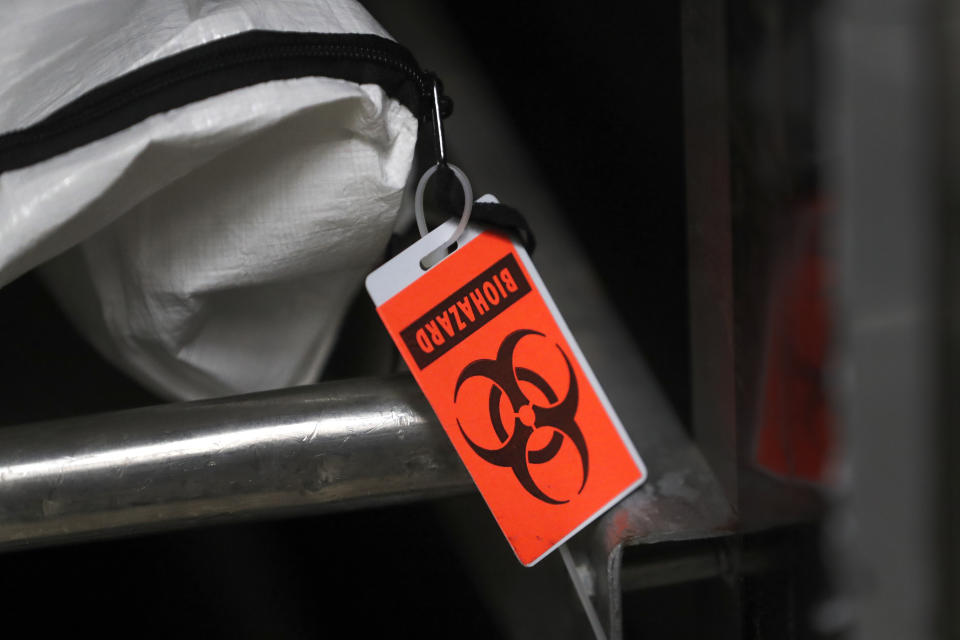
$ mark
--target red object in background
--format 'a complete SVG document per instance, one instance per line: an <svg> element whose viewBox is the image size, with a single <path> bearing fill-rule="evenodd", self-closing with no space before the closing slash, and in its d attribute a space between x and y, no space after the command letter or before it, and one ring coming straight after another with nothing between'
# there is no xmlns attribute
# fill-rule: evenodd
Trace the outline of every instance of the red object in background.
<svg viewBox="0 0 960 640"><path fill-rule="evenodd" d="M835 421L825 383L825 370L830 342L827 290L829 282L829 265L819 249L820 216L815 211L806 211L801 224L803 231L797 247L781 272L782 276L776 282L769 315L769 328L762 372L759 424L755 444L755 462L764 470L783 478L822 484L827 483L828 466L836 442Z"/></svg>

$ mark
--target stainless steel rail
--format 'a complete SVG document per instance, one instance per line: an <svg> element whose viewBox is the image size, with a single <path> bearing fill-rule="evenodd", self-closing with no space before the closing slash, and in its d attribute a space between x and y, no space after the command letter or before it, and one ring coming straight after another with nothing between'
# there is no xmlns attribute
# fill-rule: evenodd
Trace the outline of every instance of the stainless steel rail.
<svg viewBox="0 0 960 640"><path fill-rule="evenodd" d="M166 405L0 429L0 550L54 542L187 526L203 521L262 516L280 511L301 510L321 511L387 503L468 490L473 485L420 391L408 376L382 379L360 379L215 400Z"/></svg>

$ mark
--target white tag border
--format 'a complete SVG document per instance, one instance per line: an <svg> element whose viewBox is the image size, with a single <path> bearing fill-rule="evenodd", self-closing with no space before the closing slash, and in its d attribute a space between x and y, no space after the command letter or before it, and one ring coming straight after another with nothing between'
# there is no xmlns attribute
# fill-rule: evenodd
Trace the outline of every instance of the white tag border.
<svg viewBox="0 0 960 640"><path fill-rule="evenodd" d="M592 514L552 546L528 564L517 558L523 566L532 567L563 544L589 524L644 483L648 476L647 468L635 448L633 443L574 337L525 249L515 241L511 241L517 254L555 321L620 437L641 473L640 478ZM409 286L426 272L420 267L420 261L427 253L443 244L457 226L457 221L451 219L442 224L370 274L366 280L366 288L377 308ZM458 243L458 247L462 247L480 235L485 229L477 225L469 225ZM485 196L477 201L497 201L491 196Z"/></svg>

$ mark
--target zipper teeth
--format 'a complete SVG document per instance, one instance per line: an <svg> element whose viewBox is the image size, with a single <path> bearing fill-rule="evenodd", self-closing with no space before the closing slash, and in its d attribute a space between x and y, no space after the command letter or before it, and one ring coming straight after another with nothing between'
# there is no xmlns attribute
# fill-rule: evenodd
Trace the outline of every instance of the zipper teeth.
<svg viewBox="0 0 960 640"><path fill-rule="evenodd" d="M427 89L423 74L415 66L393 58L387 54L374 48L353 45L332 43L309 45L265 45L244 51L225 53L210 61L200 63L192 69L163 76L155 80L147 81L129 90L119 99L115 96L90 105L82 110L37 131L31 138L48 136L75 127L77 122L94 117L102 117L147 94L153 93L175 83L239 64L264 59L284 58L305 56L324 57L335 55L374 62L398 69L410 77L416 84L421 95L426 95ZM7 148L14 148L33 142L25 138ZM26 134L30 127L20 131ZM104 103L111 105L105 109Z"/></svg>

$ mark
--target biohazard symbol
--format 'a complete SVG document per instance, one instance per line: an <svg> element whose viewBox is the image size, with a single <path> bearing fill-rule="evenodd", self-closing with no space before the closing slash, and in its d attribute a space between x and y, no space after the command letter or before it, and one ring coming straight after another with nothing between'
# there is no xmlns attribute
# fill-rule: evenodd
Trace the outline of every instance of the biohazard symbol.
<svg viewBox="0 0 960 640"><path fill-rule="evenodd" d="M493 450L478 445L466 434L458 418L459 429L469 445L480 458L493 465L510 468L523 488L534 497L549 504L562 504L570 501L556 499L546 494L533 479L529 465L547 464L556 456L568 437L578 452L582 468L582 481L578 493L582 492L588 476L589 460L585 438L575 419L579 396L578 385L574 370L565 352L557 345L566 365L569 377L568 391L565 398L559 402L557 394L542 376L528 368L513 366L514 351L521 339L530 335L545 336L537 331L523 329L510 333L500 345L495 359L474 360L463 369L456 383L454 394L455 402L464 382L475 377L485 378L493 383L489 395L488 408L493 428L502 446ZM515 415L513 432L509 436L501 418L500 404L503 394L507 397ZM541 449L528 451L528 443L536 429L552 429L553 434L549 442ZM532 384L544 395L550 406L535 405L522 391L520 381Z"/></svg>

